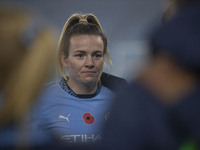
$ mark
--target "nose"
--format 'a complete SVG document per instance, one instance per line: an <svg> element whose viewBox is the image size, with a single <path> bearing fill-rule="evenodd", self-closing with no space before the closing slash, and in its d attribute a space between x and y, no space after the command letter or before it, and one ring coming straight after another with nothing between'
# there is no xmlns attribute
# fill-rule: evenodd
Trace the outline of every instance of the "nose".
<svg viewBox="0 0 200 150"><path fill-rule="evenodd" d="M93 68L94 66L94 62L92 56L87 56L86 59L85 66L89 68Z"/></svg>

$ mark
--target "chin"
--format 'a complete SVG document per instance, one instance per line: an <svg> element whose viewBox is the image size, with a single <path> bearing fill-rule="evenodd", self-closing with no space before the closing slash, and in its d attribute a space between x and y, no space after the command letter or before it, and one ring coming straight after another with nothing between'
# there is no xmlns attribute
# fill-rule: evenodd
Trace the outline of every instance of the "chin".
<svg viewBox="0 0 200 150"><path fill-rule="evenodd" d="M98 79L97 78L93 78L89 77L83 80L85 81L82 81L86 84L93 84L98 82Z"/></svg>

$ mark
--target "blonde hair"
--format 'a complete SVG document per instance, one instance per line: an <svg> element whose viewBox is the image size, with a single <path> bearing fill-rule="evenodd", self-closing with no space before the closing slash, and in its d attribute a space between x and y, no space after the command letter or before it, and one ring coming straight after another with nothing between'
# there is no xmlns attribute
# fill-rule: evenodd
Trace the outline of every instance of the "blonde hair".
<svg viewBox="0 0 200 150"><path fill-rule="evenodd" d="M24 11L17 9L12 9L5 7L7 8L0 8L0 68L0 86L1 94L3 97L4 104L0 111L0 121L1 125L5 124L8 122L12 121L16 122L21 120L27 112L40 89L42 84L45 80L46 77L49 70L49 66L53 59L53 51L55 47L55 37L54 33L51 28L46 27L42 28L42 26L38 28L37 32L34 30L30 31L29 29L33 20L33 16ZM31 39L29 34L35 34ZM28 38L27 32L28 32L29 36Z"/></svg>
<svg viewBox="0 0 200 150"><path fill-rule="evenodd" d="M82 15L77 13L75 14L74 14L69 18L65 24L61 33L58 45L57 52L57 63L58 68L61 73L62 77L66 80L68 79L66 77L67 71L65 71L63 65L62 66L61 56L63 53L66 58L67 58L69 53L69 49L70 39L72 35L88 34L89 35L97 35L101 36L102 39L104 44L104 55L106 58L109 64L108 64L109 66L112 65L107 46L107 39L99 22L96 16L92 14L88 14Z"/></svg>

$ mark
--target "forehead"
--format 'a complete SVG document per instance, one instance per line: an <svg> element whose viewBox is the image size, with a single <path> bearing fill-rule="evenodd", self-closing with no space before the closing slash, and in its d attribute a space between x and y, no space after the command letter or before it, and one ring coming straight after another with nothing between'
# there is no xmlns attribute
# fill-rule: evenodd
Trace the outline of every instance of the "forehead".
<svg viewBox="0 0 200 150"><path fill-rule="evenodd" d="M82 34L84 35L73 35L70 39L70 49L75 50L103 50L104 48L104 44L102 39L101 36L97 35L88 35Z"/></svg>
<svg viewBox="0 0 200 150"><path fill-rule="evenodd" d="M79 35L72 35L70 38L70 43L75 42L73 43L78 43L87 41L91 41L102 42L103 44L103 41L100 35L91 35L85 34L81 34Z"/></svg>

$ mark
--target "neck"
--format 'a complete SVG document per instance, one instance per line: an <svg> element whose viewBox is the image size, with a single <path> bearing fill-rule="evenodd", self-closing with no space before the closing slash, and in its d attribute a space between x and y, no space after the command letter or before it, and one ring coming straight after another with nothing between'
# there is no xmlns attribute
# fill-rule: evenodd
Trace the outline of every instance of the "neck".
<svg viewBox="0 0 200 150"><path fill-rule="evenodd" d="M196 80L195 76L192 74L187 72L175 64L171 59L164 57L158 57L150 63L150 65L145 68L138 79L140 83L141 83L150 91L155 95L164 103L168 104L172 104L176 103L183 97L192 90L193 90L195 86Z"/></svg>
<svg viewBox="0 0 200 150"><path fill-rule="evenodd" d="M98 83L94 83L82 84L76 84L69 80L68 79L67 83L70 88L77 94L94 94L96 91L98 87Z"/></svg>

